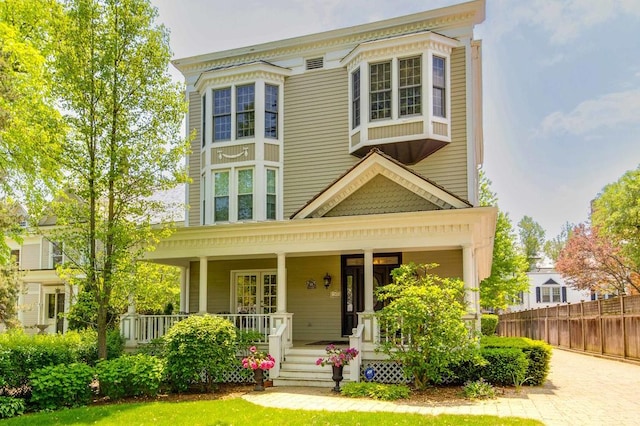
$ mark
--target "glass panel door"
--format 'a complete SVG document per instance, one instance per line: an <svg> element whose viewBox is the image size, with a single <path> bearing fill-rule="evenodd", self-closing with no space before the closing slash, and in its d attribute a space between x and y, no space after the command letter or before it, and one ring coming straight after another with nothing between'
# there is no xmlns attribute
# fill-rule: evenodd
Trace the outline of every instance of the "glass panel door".
<svg viewBox="0 0 640 426"><path fill-rule="evenodd" d="M277 306L277 300L276 296L277 286L276 274L268 273L263 273L263 280L262 278L263 285L262 292L263 290L262 303L262 313L268 314L276 312Z"/></svg>
<svg viewBox="0 0 640 426"><path fill-rule="evenodd" d="M255 271L257 272L237 272L235 275L235 299L234 303L235 307L235 312L241 314L268 314L276 312L277 308L277 274L272 272Z"/></svg>
<svg viewBox="0 0 640 426"><path fill-rule="evenodd" d="M258 274L236 274L236 312L240 314L253 314L257 313L258 291Z"/></svg>

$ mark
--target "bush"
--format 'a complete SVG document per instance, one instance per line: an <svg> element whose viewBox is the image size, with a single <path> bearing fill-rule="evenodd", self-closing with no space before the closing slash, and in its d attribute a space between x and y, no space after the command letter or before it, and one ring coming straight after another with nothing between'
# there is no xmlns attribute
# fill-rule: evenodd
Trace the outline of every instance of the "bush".
<svg viewBox="0 0 640 426"><path fill-rule="evenodd" d="M473 381L467 382L464 386L463 391L465 398L476 399L490 399L496 396L494 387L492 385L481 378L481 379Z"/></svg>
<svg viewBox="0 0 640 426"><path fill-rule="evenodd" d="M410 264L401 266L392 271L393 283L379 288L377 294L378 299L388 304L376 314L381 328L385 332L379 348L393 360L401 364L407 377L413 376L416 388L421 389L432 383L441 383L451 367L470 357L478 341L470 333L462 318L466 311L464 304L464 283L456 279L445 279L427 272L436 265L420 265Z"/></svg>
<svg viewBox="0 0 640 426"><path fill-rule="evenodd" d="M135 353L154 356L159 358L163 358L165 354L165 344L164 339L160 338L155 338L157 339L153 339L148 343L139 345Z"/></svg>
<svg viewBox="0 0 640 426"><path fill-rule="evenodd" d="M343 396L352 397L366 397L381 400L395 400L408 398L410 393L408 386L404 385L394 385L365 382L351 382L342 386L341 392Z"/></svg>
<svg viewBox="0 0 640 426"><path fill-rule="evenodd" d="M481 332L483 336L491 336L495 335L499 319L498 315L490 314L483 314L481 317Z"/></svg>
<svg viewBox="0 0 640 426"><path fill-rule="evenodd" d="M100 361L96 367L96 372L100 387L100 393L112 399L117 399L129 396L154 396L158 394L161 385L164 377L164 364L162 360L150 355L139 354L131 356L124 356L111 360Z"/></svg>
<svg viewBox="0 0 640 426"><path fill-rule="evenodd" d="M229 321L220 317L205 315L203 316L193 316L175 324L164 337L167 376L173 389L179 391L186 391L191 384L199 384L208 391L214 383L222 382L224 373L239 363L236 357L236 334L234 325Z"/></svg>
<svg viewBox="0 0 640 426"><path fill-rule="evenodd" d="M481 341L481 346L485 348L494 348L507 347L516 348L522 351L527 357L529 361L528 368L526 373L527 383L533 386L540 386L545 382L549 372L552 351L551 346L542 341L519 337L483 337Z"/></svg>
<svg viewBox="0 0 640 426"><path fill-rule="evenodd" d="M21 398L16 398L4 396L0 396L0 419L13 417L18 416L23 414L25 410L25 401Z"/></svg>
<svg viewBox="0 0 640 426"><path fill-rule="evenodd" d="M45 367L34 371L29 378L32 391L32 396L30 402L36 409L43 410L54 410L63 407L77 407L91 402L92 392L90 385L93 380L94 373L92 368L85 364L79 363L67 364L63 364L55 366Z"/></svg>
<svg viewBox="0 0 640 426"><path fill-rule="evenodd" d="M41 335L29 336L19 330L0 334L0 387L13 388L20 388L27 384L31 372L42 367L66 363L71 363L77 360L76 346L74 340L63 335Z"/></svg>
<svg viewBox="0 0 640 426"><path fill-rule="evenodd" d="M520 350L515 348L482 348L481 353L482 357L486 359L488 364L481 368L481 377L492 384L499 385L512 385L516 383L521 383L526 377L528 362L526 355Z"/></svg>

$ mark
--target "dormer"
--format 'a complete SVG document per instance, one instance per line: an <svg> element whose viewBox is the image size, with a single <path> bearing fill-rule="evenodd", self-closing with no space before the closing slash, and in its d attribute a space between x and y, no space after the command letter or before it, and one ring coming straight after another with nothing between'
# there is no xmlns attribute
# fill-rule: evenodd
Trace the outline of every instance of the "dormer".
<svg viewBox="0 0 640 426"><path fill-rule="evenodd" d="M423 31L418 33L380 39L359 44L342 61L349 73L349 152L356 157L364 157L372 148L376 148L404 164L415 164L451 142L451 89L450 85L451 51L460 44L457 40L429 31Z"/></svg>

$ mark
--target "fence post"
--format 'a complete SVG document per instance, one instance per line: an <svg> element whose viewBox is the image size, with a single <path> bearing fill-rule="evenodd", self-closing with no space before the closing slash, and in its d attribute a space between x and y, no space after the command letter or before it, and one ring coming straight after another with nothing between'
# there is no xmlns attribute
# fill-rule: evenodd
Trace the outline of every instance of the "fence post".
<svg viewBox="0 0 640 426"><path fill-rule="evenodd" d="M568 339L568 345L569 349L572 349L571 328L571 313L570 304L566 304L568 305L565 305L567 317Z"/></svg>
<svg viewBox="0 0 640 426"><path fill-rule="evenodd" d="M623 350L623 358L627 359L627 348L626 337L625 314L625 297L627 296L621 296L620 299L620 311L621 327L622 335L621 335Z"/></svg>
<svg viewBox="0 0 640 426"><path fill-rule="evenodd" d="M581 303L580 316L581 316L580 323L581 321L582 341L582 348L583 352L586 352L586 334L585 330L584 309L584 302L582 299Z"/></svg>
<svg viewBox="0 0 640 426"><path fill-rule="evenodd" d="M603 330L603 326L602 321L603 323L602 312L601 299L598 299L598 317L599 329L600 349L600 354L604 354L604 347Z"/></svg>

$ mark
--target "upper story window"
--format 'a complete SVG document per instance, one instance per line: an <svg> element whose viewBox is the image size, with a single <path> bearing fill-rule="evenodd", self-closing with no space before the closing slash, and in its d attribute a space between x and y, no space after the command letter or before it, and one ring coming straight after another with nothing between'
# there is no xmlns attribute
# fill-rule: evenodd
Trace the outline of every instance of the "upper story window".
<svg viewBox="0 0 640 426"><path fill-rule="evenodd" d="M202 112L202 121L201 138L202 146L204 147L206 143L205 126L207 113L206 112L206 92L202 97L202 102L201 106Z"/></svg>
<svg viewBox="0 0 640 426"><path fill-rule="evenodd" d="M446 62L445 58L434 56L433 61L433 115L439 117L446 117Z"/></svg>
<svg viewBox="0 0 640 426"><path fill-rule="evenodd" d="M63 260L63 247L61 242L50 242L50 267L55 269L58 265L62 264Z"/></svg>
<svg viewBox="0 0 640 426"><path fill-rule="evenodd" d="M391 79L391 61L370 65L370 119L375 120L389 118L391 117L391 100L392 96Z"/></svg>
<svg viewBox="0 0 640 426"><path fill-rule="evenodd" d="M399 60L399 115L402 116L421 114L422 85L421 84L421 56L409 58Z"/></svg>
<svg viewBox="0 0 640 426"><path fill-rule="evenodd" d="M229 171L214 172L214 221L218 222L229 221Z"/></svg>
<svg viewBox="0 0 640 426"><path fill-rule="evenodd" d="M352 95L351 99L352 107L352 128L358 127L360 124L360 70L358 67L352 74Z"/></svg>
<svg viewBox="0 0 640 426"><path fill-rule="evenodd" d="M226 88L213 91L213 141L228 141L231 137L231 88Z"/></svg>
<svg viewBox="0 0 640 426"><path fill-rule="evenodd" d="M277 185L276 178L277 174L275 169L266 169L266 219L271 220L276 220L277 204Z"/></svg>
<svg viewBox="0 0 640 426"><path fill-rule="evenodd" d="M253 219L253 169L243 169L238 171L237 179L238 195L237 203L238 209L238 220L249 220Z"/></svg>
<svg viewBox="0 0 640 426"><path fill-rule="evenodd" d="M238 140L239 138L252 137L255 133L255 86L252 84L236 87L236 133Z"/></svg>
<svg viewBox="0 0 640 426"><path fill-rule="evenodd" d="M270 138L278 138L278 126L279 96L279 87L274 85L266 84L265 87L265 137Z"/></svg>

